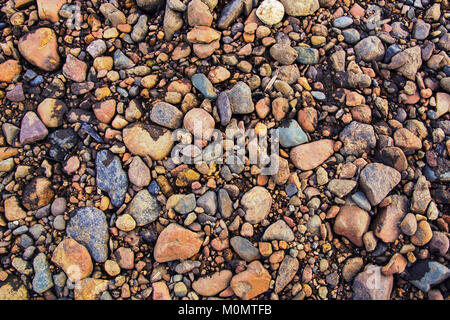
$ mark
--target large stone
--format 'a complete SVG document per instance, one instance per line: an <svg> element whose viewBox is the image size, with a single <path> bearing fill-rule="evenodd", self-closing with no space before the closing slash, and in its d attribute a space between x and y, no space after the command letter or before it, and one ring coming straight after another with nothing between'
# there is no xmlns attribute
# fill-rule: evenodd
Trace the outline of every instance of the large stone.
<svg viewBox="0 0 450 320"><path fill-rule="evenodd" d="M361 172L359 180L359 184L361 188L364 192L367 198L373 206L378 205L401 180L401 176L399 172L393 168L380 163L372 163L365 166Z"/></svg>
<svg viewBox="0 0 450 320"><path fill-rule="evenodd" d="M357 275L353 283L353 300L390 300L390 298L393 286L393 275L387 276L383 275L381 271L381 267L374 265L370 264L366 266L365 270Z"/></svg>
<svg viewBox="0 0 450 320"><path fill-rule="evenodd" d="M187 13L188 21L189 25L193 27L201 25L210 27L213 21L213 17L211 13L207 4L200 0L193 0L188 3L187 9Z"/></svg>
<svg viewBox="0 0 450 320"><path fill-rule="evenodd" d="M164 16L163 27L166 41L171 41L176 32L178 32L183 26L183 18L181 13L171 9L168 3L167 2Z"/></svg>
<svg viewBox="0 0 450 320"><path fill-rule="evenodd" d="M106 291L108 287L109 280L90 278L86 278L77 282L74 289L74 296L75 300L99 300L102 293Z"/></svg>
<svg viewBox="0 0 450 320"><path fill-rule="evenodd" d="M156 11L157 9L161 9L165 2L165 0L137 0L136 3L139 7L147 11L152 12Z"/></svg>
<svg viewBox="0 0 450 320"><path fill-rule="evenodd" d="M183 127L196 137L204 139L209 139L213 132L214 126L215 128L215 123L214 119L208 112L201 108L194 108L187 112L184 118L183 123Z"/></svg>
<svg viewBox="0 0 450 320"><path fill-rule="evenodd" d="M92 261L89 253L87 249L76 241L72 239L68 238L59 243L53 253L51 261L63 269L63 270L72 282L78 281L87 277L92 273L93 267Z"/></svg>
<svg viewBox="0 0 450 320"><path fill-rule="evenodd" d="M51 128L55 128L61 126L64 120L64 116L68 109L66 105L63 101L56 99L51 98L47 98L41 102L38 106L37 110L38 114L42 121L47 127Z"/></svg>
<svg viewBox="0 0 450 320"><path fill-rule="evenodd" d="M217 24L218 28L223 29L227 29L237 18L243 11L244 9L244 0L232 0L223 8L220 14L219 21L218 19Z"/></svg>
<svg viewBox="0 0 450 320"><path fill-rule="evenodd" d="M207 297L214 296L224 290L228 287L230 282L233 275L230 270L222 270L212 274L198 279L192 283L192 288L199 294Z"/></svg>
<svg viewBox="0 0 450 320"><path fill-rule="evenodd" d="M230 243L233 249L238 255L241 258L248 262L258 259L260 257L259 252L259 250L255 247L253 245L249 240L240 236L236 236L232 238L231 237Z"/></svg>
<svg viewBox="0 0 450 320"><path fill-rule="evenodd" d="M9 276L5 281L0 281L0 301L7 300L29 300L29 294L27 289L23 283L19 278L13 276Z"/></svg>
<svg viewBox="0 0 450 320"><path fill-rule="evenodd" d="M71 218L67 227L66 230L67 235L83 245L87 248L92 258L97 262L103 262L107 260L108 256L108 241L109 237L108 226L105 214L99 209L92 207L82 207L77 209L71 214Z"/></svg>
<svg viewBox="0 0 450 320"><path fill-rule="evenodd" d="M57 35L52 29L44 27L42 28L36 29L28 33L21 37L18 43L18 49L22 56L31 64L45 71L54 71L60 67L60 58L58 51Z"/></svg>
<svg viewBox="0 0 450 320"><path fill-rule="evenodd" d="M9 221L14 221L23 219L27 216L26 211L21 208L18 198L15 196L11 196L4 201L4 212L5 218Z"/></svg>
<svg viewBox="0 0 450 320"><path fill-rule="evenodd" d="M426 212L428 205L432 199L428 187L428 183L426 177L422 175L418 179L415 185L414 190L412 195L410 208L413 213L423 214Z"/></svg>
<svg viewBox="0 0 450 320"><path fill-rule="evenodd" d="M46 255L43 253L38 253L33 260L34 277L32 283L33 289L36 293L41 294L53 287L54 285L52 278L52 276Z"/></svg>
<svg viewBox="0 0 450 320"><path fill-rule="evenodd" d="M156 261L161 263L176 260L182 260L190 258L199 252L202 244L202 236L187 229L186 229L175 223L170 223L160 234L157 240L154 250L154 257Z"/></svg>
<svg viewBox="0 0 450 320"><path fill-rule="evenodd" d="M399 236L401 231L400 224L407 213L408 207L408 200L405 196L393 195L392 198L392 202L388 206L381 208L381 209L376 216L374 222L374 232L376 236L384 242L389 243L394 242Z"/></svg>
<svg viewBox="0 0 450 320"><path fill-rule="evenodd" d="M417 72L422 64L422 57L421 50L420 46L414 46L403 51L394 56L391 61L390 65L395 65L399 60L404 62L395 70L410 80L415 81L415 77Z"/></svg>
<svg viewBox="0 0 450 320"><path fill-rule="evenodd" d="M121 24L126 24L126 15L112 4L110 3L104 3L99 7L100 11L107 20L115 27Z"/></svg>
<svg viewBox="0 0 450 320"><path fill-rule="evenodd" d="M66 58L66 61L63 67L63 75L67 78L75 82L84 82L86 79L87 71L88 67L86 63L69 54Z"/></svg>
<svg viewBox="0 0 450 320"><path fill-rule="evenodd" d="M260 261L254 261L250 263L245 271L239 273L233 277L230 284L233 291L238 297L244 300L249 300L267 291L269 288L271 277L269 273L263 266Z"/></svg>
<svg viewBox="0 0 450 320"><path fill-rule="evenodd" d="M301 144L308 142L308 137L302 129L296 120L291 119L284 122L279 126L278 130L279 136L279 140L281 145L286 148L294 147Z"/></svg>
<svg viewBox="0 0 450 320"><path fill-rule="evenodd" d="M272 204L272 198L269 192L265 188L258 186L251 189L245 193L240 202L242 206L246 211L245 218L249 223L256 224L265 219L270 211Z"/></svg>
<svg viewBox="0 0 450 320"><path fill-rule="evenodd" d="M126 127L123 131L123 141L131 153L141 156L149 156L155 160L161 160L169 154L173 145L172 134L170 130L157 126L137 122Z"/></svg>
<svg viewBox="0 0 450 320"><path fill-rule="evenodd" d="M443 282L450 277L450 269L446 266L436 261L424 260L418 260L416 263L406 269L406 279L408 280L415 286L422 291L427 292L431 289L431 287Z"/></svg>
<svg viewBox="0 0 450 320"><path fill-rule="evenodd" d="M291 150L290 155L291 160L296 167L301 170L309 170L314 169L326 161L329 157L333 155L334 151L334 141L329 139L322 139L324 140L315 141L307 144L303 144L296 147Z"/></svg>
<svg viewBox="0 0 450 320"><path fill-rule="evenodd" d="M364 210L356 206L342 206L335 220L334 227L334 232L347 238L353 243L361 248L363 244L362 237L369 227L370 222L370 218L368 213Z"/></svg>
<svg viewBox="0 0 450 320"><path fill-rule="evenodd" d="M278 23L283 19L285 10L283 5L279 1L275 0L264 0L260 5L256 11L256 16L265 24L270 26L274 25Z"/></svg>

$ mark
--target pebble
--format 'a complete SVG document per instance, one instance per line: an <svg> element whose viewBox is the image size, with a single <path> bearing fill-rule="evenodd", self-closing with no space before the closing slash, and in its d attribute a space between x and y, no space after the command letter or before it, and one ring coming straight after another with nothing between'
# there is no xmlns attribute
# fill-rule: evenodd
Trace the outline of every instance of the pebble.
<svg viewBox="0 0 450 320"><path fill-rule="evenodd" d="M270 194L266 189L262 187L256 186L244 194L241 199L240 203L246 212L245 215L245 219L250 223L255 224L261 222L269 213L270 209L272 205L272 198Z"/></svg>
<svg viewBox="0 0 450 320"><path fill-rule="evenodd" d="M334 140L324 139L305 144L303 144L291 149L290 153L290 157L295 166L299 169L304 170L309 170L314 169L320 165L330 157L334 152Z"/></svg>
<svg viewBox="0 0 450 320"><path fill-rule="evenodd" d="M120 159L108 150L102 150L97 154L96 163L96 169L97 173L96 178L97 184L99 189L108 193L112 204L116 207L120 207L124 201L128 185L128 179L127 175L123 169Z"/></svg>
<svg viewBox="0 0 450 320"><path fill-rule="evenodd" d="M199 294L203 296L209 297L214 296L226 289L229 285L233 275L231 271L225 269L214 273L208 276L202 277L198 279L192 283L192 288Z"/></svg>
<svg viewBox="0 0 450 320"><path fill-rule="evenodd" d="M248 262L250 262L259 258L260 257L259 252L259 250L255 247L253 245L250 241L240 236L236 236L230 239L230 244L235 252L243 259Z"/></svg>
<svg viewBox="0 0 450 320"><path fill-rule="evenodd" d="M28 111L25 115L22 120L19 140L22 145L31 144L44 139L48 134L48 130L39 118L37 114L32 111Z"/></svg>
<svg viewBox="0 0 450 320"><path fill-rule="evenodd" d="M259 6L256 12L257 17L265 24L270 26L279 23L283 19L285 10L283 4L276 0L264 0Z"/></svg>
<svg viewBox="0 0 450 320"><path fill-rule="evenodd" d="M308 142L308 138L305 133L300 126L297 121L292 119L286 121L282 123L278 129L279 136L281 145L286 148L294 147L304 143Z"/></svg>
<svg viewBox="0 0 450 320"><path fill-rule="evenodd" d="M345 206L341 207L334 224L334 232L347 238L353 243L357 246L361 247L363 245L362 238L363 234L368 230L370 222L370 218L367 212L356 206Z"/></svg>
<svg viewBox="0 0 450 320"><path fill-rule="evenodd" d="M146 190L145 189L140 191L134 196L132 200L127 207L126 213L132 216L135 221L137 226L143 226L153 222L158 218L161 208L161 207L157 199Z"/></svg>
<svg viewBox="0 0 450 320"><path fill-rule="evenodd" d="M32 281L33 289L36 293L41 294L53 287L54 285L52 278L52 274L45 254L40 252L33 260L33 268L35 274Z"/></svg>

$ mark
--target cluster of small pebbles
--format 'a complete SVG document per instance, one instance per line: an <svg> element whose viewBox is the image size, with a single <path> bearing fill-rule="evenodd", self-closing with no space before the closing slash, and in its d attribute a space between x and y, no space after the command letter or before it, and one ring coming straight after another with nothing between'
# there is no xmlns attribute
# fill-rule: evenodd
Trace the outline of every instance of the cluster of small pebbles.
<svg viewBox="0 0 450 320"><path fill-rule="evenodd" d="M448 299L450 286L449 254L450 152L450 0L228 0L1 0L0 21L0 299L194 300L213 299L304 300L389 299L393 300ZM278 171L268 174L263 161L251 162L249 131L262 138L277 129L279 150L269 158L278 162ZM182 142L192 147L180 149L184 156L203 159L189 164L171 155ZM243 154L230 164L212 156L217 149L225 155ZM245 142L235 146L226 133L235 132ZM199 135L195 128L200 123L205 131ZM183 128L176 142L173 134ZM223 135L223 144L213 142Z"/></svg>

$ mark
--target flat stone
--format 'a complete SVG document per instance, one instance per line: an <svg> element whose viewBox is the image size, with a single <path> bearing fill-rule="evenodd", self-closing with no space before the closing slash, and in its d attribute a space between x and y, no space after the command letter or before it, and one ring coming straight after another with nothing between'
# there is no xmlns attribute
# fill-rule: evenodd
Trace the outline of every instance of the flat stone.
<svg viewBox="0 0 450 320"><path fill-rule="evenodd" d="M175 223L171 223L161 232L157 240L154 250L154 257L157 262L161 263L176 260L181 260L188 259L197 254L201 247L202 243L202 236L187 229L186 229Z"/></svg>
<svg viewBox="0 0 450 320"><path fill-rule="evenodd" d="M248 114L254 112L254 105L251 94L251 90L249 86L244 82L240 81L229 90L226 91L228 96L233 115L234 114Z"/></svg>
<svg viewBox="0 0 450 320"><path fill-rule="evenodd" d="M361 172L359 180L359 184L361 188L370 202L373 206L378 205L401 180L401 176L399 172L393 168L387 166L380 163L372 163L365 166Z"/></svg>
<svg viewBox="0 0 450 320"><path fill-rule="evenodd" d="M109 280L98 279L90 278L86 278L79 281L75 287L74 292L74 296L75 300L99 300L102 293L106 291L108 287Z"/></svg>
<svg viewBox="0 0 450 320"><path fill-rule="evenodd" d="M374 224L373 228L375 235L385 243L391 243L398 239L398 237L400 234L400 224L403 219L407 213L408 199L404 196L394 195L390 198L392 198L392 202L387 206L380 209L374 220Z"/></svg>
<svg viewBox="0 0 450 320"><path fill-rule="evenodd" d="M70 281L75 282L82 279L89 277L93 270L93 266L90 254L86 248L73 239L67 238L60 242L54 251L52 257L51 261L60 267L65 273L69 277Z"/></svg>
<svg viewBox="0 0 450 320"><path fill-rule="evenodd" d="M207 297L214 296L226 289L229 285L233 275L230 270L222 270L212 274L198 279L192 283L192 289L199 294Z"/></svg>
<svg viewBox="0 0 450 320"><path fill-rule="evenodd" d="M289 255L286 255L282 262L281 262L277 277L275 281L275 290L274 288L275 293L281 292L292 280L296 274L299 268L299 262L297 258L294 258Z"/></svg>
<svg viewBox="0 0 450 320"><path fill-rule="evenodd" d="M276 240L290 242L294 240L294 234L292 230L286 223L284 220L278 220L278 221L270 225L265 231L262 237L263 242L264 241L269 241Z"/></svg>
<svg viewBox="0 0 450 320"><path fill-rule="evenodd" d="M36 293L41 294L53 287L54 285L52 278L52 274L45 254L40 252L33 260L33 268L35 274L32 283L33 289Z"/></svg>
<svg viewBox="0 0 450 320"><path fill-rule="evenodd" d="M130 182L136 186L141 187L145 187L149 185L151 179L150 170L144 162L139 156L135 156L129 166L128 171L128 178Z"/></svg>
<svg viewBox="0 0 450 320"><path fill-rule="evenodd" d="M279 1L275 0L264 0L259 6L256 12L256 16L265 24L271 26L276 24L282 21L284 14L285 10L283 5Z"/></svg>
<svg viewBox="0 0 450 320"><path fill-rule="evenodd" d="M240 236L236 236L230 239L230 243L234 251L243 259L248 262L258 259L260 257L258 249L252 245L252 243L248 240L247 239Z"/></svg>
<svg viewBox="0 0 450 320"><path fill-rule="evenodd" d="M296 120L292 119L286 121L282 123L278 129L280 143L283 147L288 148L297 146L304 143L308 142L308 137L302 129Z"/></svg>
<svg viewBox="0 0 450 320"><path fill-rule="evenodd" d="M86 63L69 54L66 58L66 61L63 67L63 73L65 77L73 81L78 82L83 82L86 80L87 70L88 67Z"/></svg>
<svg viewBox="0 0 450 320"><path fill-rule="evenodd" d="M150 120L159 125L171 129L175 129L180 128L183 120L183 113L179 109L172 105L168 103L164 102L158 102L152 107L150 114Z"/></svg>
<svg viewBox="0 0 450 320"><path fill-rule="evenodd" d="M22 120L19 140L21 145L31 144L43 140L48 134L48 130L39 118L36 113L32 111L28 111L25 115Z"/></svg>
<svg viewBox="0 0 450 320"><path fill-rule="evenodd" d="M193 75L191 79L192 81L193 86L203 94L204 97L208 99L212 99L212 100L217 98L217 95L212 84L209 80L205 75L201 73L198 73Z"/></svg>
<svg viewBox="0 0 450 320"><path fill-rule="evenodd" d="M334 179L329 182L327 186L328 190L340 198L344 198L347 195L356 187L357 183L356 181L344 179Z"/></svg>
<svg viewBox="0 0 450 320"><path fill-rule="evenodd" d="M133 199L128 206L126 212L132 216L136 222L136 226L143 226L156 221L158 217L161 210L161 206L155 196L151 195L148 191L144 189L139 191L133 198Z"/></svg>
<svg viewBox="0 0 450 320"><path fill-rule="evenodd" d="M415 185L411 200L410 208L413 213L423 214L426 212L428 205L432 199L428 187L428 183L426 177L422 175L418 179Z"/></svg>
<svg viewBox="0 0 450 320"><path fill-rule="evenodd" d="M111 200L111 203L116 207L120 207L124 201L128 186L128 177L122 167L122 163L119 157L108 150L102 150L97 154L96 163L96 172L97 170L96 179L97 185L100 190L107 192Z"/></svg>
<svg viewBox="0 0 450 320"><path fill-rule="evenodd" d="M26 209L31 210L36 210L45 206L51 203L53 199L55 194L51 186L51 182L45 177L36 177L31 180L25 187L23 191L22 200L22 204Z"/></svg>
<svg viewBox="0 0 450 320"><path fill-rule="evenodd" d="M172 134L170 130L157 126L136 122L126 127L122 132L125 145L132 154L142 156L149 156L155 160L161 160L169 154L173 145Z"/></svg>
<svg viewBox="0 0 450 320"><path fill-rule="evenodd" d="M287 14L294 17L311 15L319 9L319 1L317 0L280 0L280 1L283 5Z"/></svg>
<svg viewBox="0 0 450 320"><path fill-rule="evenodd" d="M27 289L23 283L19 278L13 276L9 276L5 281L0 281L0 300L29 300L29 294Z"/></svg>
<svg viewBox="0 0 450 320"><path fill-rule="evenodd" d="M61 126L64 120L64 116L68 110L67 106L63 101L56 99L50 98L46 98L38 105L37 112L40 118L46 127L55 128Z"/></svg>
<svg viewBox="0 0 450 320"><path fill-rule="evenodd" d="M389 300L390 298L393 286L393 276L387 276L383 275L381 271L381 267L370 264L366 266L364 271L358 274L354 280L353 285L353 300Z"/></svg>
<svg viewBox="0 0 450 320"><path fill-rule="evenodd" d="M450 277L450 269L444 265L440 263L435 261L425 260L419 260L411 266L406 269L407 276L406 279L420 290L426 292L430 291L431 287L443 282Z"/></svg>
<svg viewBox="0 0 450 320"><path fill-rule="evenodd" d="M369 153L371 149L375 148L377 140L376 139L374 130L371 125L353 121L342 130L339 137L343 144L343 147L339 150L344 156L351 155L356 156L360 156L364 153Z"/></svg>
<svg viewBox="0 0 450 320"><path fill-rule="evenodd" d="M310 48L302 46L294 47L298 54L296 60L299 63L305 65L314 65L318 63L319 61L319 52L318 50L314 48Z"/></svg>
<svg viewBox="0 0 450 320"><path fill-rule="evenodd" d="M375 61L380 60L384 57L385 51L384 47L381 41L378 37L374 36L370 36L365 38L358 42L354 48L356 54L363 60L369 62L373 60Z"/></svg>
<svg viewBox="0 0 450 320"><path fill-rule="evenodd" d="M52 29L44 27L44 28L35 29L21 37L18 43L18 49L22 56L31 64L45 71L54 71L60 67L60 57L58 53L57 35Z"/></svg>
<svg viewBox="0 0 450 320"><path fill-rule="evenodd" d="M20 65L19 61L12 59L10 59L2 63L0 63L0 70L3 70L0 74L0 82L6 82L10 83L19 76L22 70L22 66Z"/></svg>
<svg viewBox="0 0 450 320"><path fill-rule="evenodd" d="M87 248L92 258L97 262L103 262L107 260L108 256L108 241L109 237L108 226L105 214L99 209L92 207L82 207L74 210L66 230L67 235L83 245Z"/></svg>
<svg viewBox="0 0 450 320"><path fill-rule="evenodd" d="M246 212L245 217L246 221L253 224L259 223L261 221L266 218L270 211L272 204L272 198L269 192L265 188L258 186L254 187L244 194L240 201L241 206L243 207Z"/></svg>
<svg viewBox="0 0 450 320"><path fill-rule="evenodd" d="M334 154L334 141L329 139L322 139L324 140L315 141L307 144L303 144L291 149L290 158L293 163L298 169L303 170L309 170L314 169L320 165L324 162L330 157Z"/></svg>
<svg viewBox="0 0 450 320"><path fill-rule="evenodd" d="M367 212L363 210L357 206L345 206L341 207L334 224L334 232L347 238L354 244L357 246L362 247L363 244L362 237L367 231L369 227L370 222L370 218Z"/></svg>
<svg viewBox="0 0 450 320"><path fill-rule="evenodd" d="M223 29L227 29L237 18L243 11L244 9L244 1L242 0L232 0L224 7L220 13L220 15L219 19L217 23L218 28Z"/></svg>
<svg viewBox="0 0 450 320"><path fill-rule="evenodd" d="M250 263L245 271L239 273L233 277L230 284L233 291L238 297L244 300L249 300L267 291L269 288L271 277L269 273L263 266L260 261L254 261Z"/></svg>

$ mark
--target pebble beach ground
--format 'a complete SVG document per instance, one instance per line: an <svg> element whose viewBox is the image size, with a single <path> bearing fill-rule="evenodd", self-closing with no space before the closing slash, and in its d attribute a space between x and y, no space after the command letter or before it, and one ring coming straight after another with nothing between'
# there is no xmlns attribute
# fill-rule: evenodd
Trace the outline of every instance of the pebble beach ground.
<svg viewBox="0 0 450 320"><path fill-rule="evenodd" d="M195 300L214 299L239 300L443 300L449 297L450 281L449 256L450 50L450 0L357 1L353 0L0 0L0 300L125 300Z"/></svg>

